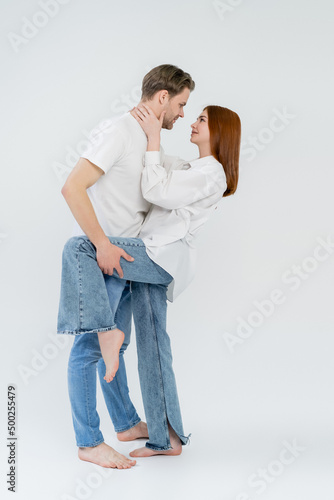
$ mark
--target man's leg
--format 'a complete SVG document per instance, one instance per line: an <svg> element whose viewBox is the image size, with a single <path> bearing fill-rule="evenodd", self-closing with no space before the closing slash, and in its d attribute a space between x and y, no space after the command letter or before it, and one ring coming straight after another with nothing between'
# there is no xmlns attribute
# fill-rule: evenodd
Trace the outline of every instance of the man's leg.
<svg viewBox="0 0 334 500"><path fill-rule="evenodd" d="M141 387L150 440L146 443L146 447L131 453L132 456L149 456L155 454L181 454L181 445L188 443L188 437L184 436L182 421L175 378L172 366L172 357L170 340L166 330L166 313L167 309L166 296L166 286L132 282L132 304L136 333L138 357L138 367Z"/></svg>
<svg viewBox="0 0 334 500"><path fill-rule="evenodd" d="M64 249L63 256L63 275L58 328L59 333L78 333L83 331L93 333L103 330L108 330L116 326L114 320L114 312L110 306L107 290L103 275L97 265L95 248L87 238L82 237L69 240ZM131 263L124 261L122 265L125 279L141 282L161 283L168 284L172 278L167 273L148 258L145 247L142 241L137 239L117 238L110 238L111 242L120 246L135 257L135 261ZM162 307L166 307L166 286L163 286L164 296ZM164 449L169 449L170 443L162 445ZM155 311L160 311L157 305ZM167 320L163 318L162 324ZM165 331L165 326L161 329Z"/></svg>
<svg viewBox="0 0 334 500"><path fill-rule="evenodd" d="M75 337L70 355L68 369L68 386L72 412L72 416L76 439L77 446L79 447L79 458L85 461L89 461L105 467L117 468L121 469L130 467L136 463L117 452L105 443L99 427L100 421L96 408L96 364L101 357L97 334L83 334Z"/></svg>
<svg viewBox="0 0 334 500"><path fill-rule="evenodd" d="M102 443L104 439L99 427L100 421L96 408L96 364L101 356L98 342L96 334L84 334L75 336L73 345L70 354L68 368L68 386L72 412L72 416L77 446L82 447L92 447Z"/></svg>
<svg viewBox="0 0 334 500"><path fill-rule="evenodd" d="M125 364L124 359L124 353L130 342L132 312L130 287L128 283L126 285L116 311L115 321L119 329L123 331L125 335L125 339L120 351L119 360L119 368L113 380L108 384L104 378L105 372L105 364L103 358L100 359L97 366L105 402L119 440L124 441L142 438L148 438L147 427L145 423L141 421L131 400L129 394ZM111 302L113 301L113 289L117 279L109 276L105 276L105 281L109 297Z"/></svg>

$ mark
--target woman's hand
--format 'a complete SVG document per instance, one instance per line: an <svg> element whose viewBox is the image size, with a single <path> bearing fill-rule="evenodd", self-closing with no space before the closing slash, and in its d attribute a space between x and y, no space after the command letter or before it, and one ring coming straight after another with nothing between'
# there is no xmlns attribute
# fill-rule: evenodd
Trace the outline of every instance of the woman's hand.
<svg viewBox="0 0 334 500"><path fill-rule="evenodd" d="M142 104L137 107L133 108L131 112L132 116L137 120L146 134L148 139L148 144L147 151L160 151L160 134L164 117L166 112L163 111L159 120L155 115L151 108L147 104Z"/></svg>

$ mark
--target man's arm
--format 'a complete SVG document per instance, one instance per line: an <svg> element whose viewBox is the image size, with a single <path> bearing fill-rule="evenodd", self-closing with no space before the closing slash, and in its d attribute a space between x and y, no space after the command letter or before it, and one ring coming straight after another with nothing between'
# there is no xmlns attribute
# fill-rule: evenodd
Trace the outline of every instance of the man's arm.
<svg viewBox="0 0 334 500"><path fill-rule="evenodd" d="M120 265L120 258L122 257L130 262L134 259L124 251L111 243L105 234L98 221L93 206L87 193L87 189L97 182L98 179L104 174L103 170L98 167L86 159L80 158L78 162L69 175L61 191L73 215L83 231L94 245L97 250L97 262L103 273L112 275L115 268L121 278L124 275Z"/></svg>

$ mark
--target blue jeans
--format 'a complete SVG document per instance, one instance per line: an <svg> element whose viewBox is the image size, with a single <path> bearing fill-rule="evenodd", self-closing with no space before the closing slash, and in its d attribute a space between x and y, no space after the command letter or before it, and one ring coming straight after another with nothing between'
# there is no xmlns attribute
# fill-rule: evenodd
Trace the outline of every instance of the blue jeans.
<svg viewBox="0 0 334 500"><path fill-rule="evenodd" d="M189 439L184 436L181 415L172 363L170 340L166 331L166 289L172 278L166 271L149 259L144 243L139 238L108 238L112 243L122 248L134 258L134 262L121 261L124 277L120 280L115 270L113 277L103 275L96 261L96 250L88 238L83 236L71 238L64 247L61 293L58 321L58 332L76 335L70 356L68 374L69 393L72 409L73 422L78 446L85 447L95 446L104 441L99 426L99 419L96 409L96 365L98 365L100 380L105 400L116 431L120 432L135 426L140 420L130 400L123 357L124 352L130 340L131 307L129 298L130 294L136 330L139 375L150 440L145 445L153 450L166 450L171 449L168 428L168 421L184 445ZM103 380L105 369L98 342L97 332L115 329L117 327L125 332L125 340L120 353L120 367L114 380L109 384ZM132 294L128 290L127 281L132 281Z"/></svg>

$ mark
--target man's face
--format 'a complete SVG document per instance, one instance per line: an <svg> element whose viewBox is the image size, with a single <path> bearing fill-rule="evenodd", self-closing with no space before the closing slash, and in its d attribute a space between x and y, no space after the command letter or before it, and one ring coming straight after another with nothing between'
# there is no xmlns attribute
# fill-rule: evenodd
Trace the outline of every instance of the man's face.
<svg viewBox="0 0 334 500"><path fill-rule="evenodd" d="M187 102L190 94L190 90L186 87L182 92L173 97L169 99L165 109L166 113L163 120L162 128L170 130L172 129L174 124L179 117L184 117L184 113L183 109Z"/></svg>

